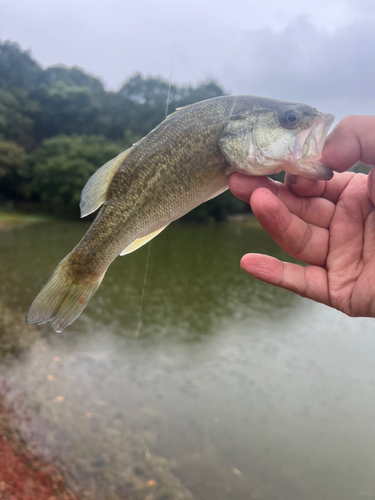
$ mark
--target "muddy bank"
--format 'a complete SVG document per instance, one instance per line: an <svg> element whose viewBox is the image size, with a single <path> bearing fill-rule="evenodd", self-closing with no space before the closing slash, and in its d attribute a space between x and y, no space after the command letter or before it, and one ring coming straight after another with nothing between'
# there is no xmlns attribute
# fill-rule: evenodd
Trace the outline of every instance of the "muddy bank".
<svg viewBox="0 0 375 500"><path fill-rule="evenodd" d="M16 399L13 387L4 377L0 377L0 497L9 500L79 500L84 498L76 495L68 485L63 472L58 466L48 459L48 453L43 457L38 455L38 445L25 439L26 435L25 431L33 421L34 427L37 420L40 434L44 435L45 423L40 420L35 412L31 410L18 394ZM35 329L28 329L24 322L23 315L14 311L0 301L0 362L2 368L14 361L27 355L28 350L32 344L39 336Z"/></svg>
<svg viewBox="0 0 375 500"><path fill-rule="evenodd" d="M82 402L82 392L63 371L64 353L51 346L44 329L38 330L25 324L23 315L0 302L0 478L0 497L15 500L105 500L193 500L193 496L182 484L173 471L173 462L149 452L156 437L147 428L147 421L158 418L150 407L145 409L145 421L134 427L134 418L128 419L123 415L111 416L111 407L104 401Z"/></svg>
<svg viewBox="0 0 375 500"><path fill-rule="evenodd" d="M17 427L18 419L14 412L4 404L4 397L0 394L0 498L12 500L79 500L67 483L58 467L43 460L34 453L23 439ZM1 391L7 390L3 382Z"/></svg>

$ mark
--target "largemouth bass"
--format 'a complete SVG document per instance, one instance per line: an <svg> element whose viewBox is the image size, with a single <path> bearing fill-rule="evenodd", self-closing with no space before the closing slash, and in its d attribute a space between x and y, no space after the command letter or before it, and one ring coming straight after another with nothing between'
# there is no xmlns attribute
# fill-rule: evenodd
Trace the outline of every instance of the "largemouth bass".
<svg viewBox="0 0 375 500"><path fill-rule="evenodd" d="M98 288L108 267L117 256L127 254L139 248L161 232L166 226L202 203L220 194L228 188L228 176L236 170L249 175L266 175L284 171L313 179L329 180L334 173L319 162L324 142L335 116L321 113L307 105L249 96L226 96L207 100L177 110L139 142L104 165L90 178L83 190L80 205L82 218L102 207L92 225L79 243L60 263L31 306L27 316L27 322L40 324L50 321L53 328L60 332L78 317Z"/></svg>

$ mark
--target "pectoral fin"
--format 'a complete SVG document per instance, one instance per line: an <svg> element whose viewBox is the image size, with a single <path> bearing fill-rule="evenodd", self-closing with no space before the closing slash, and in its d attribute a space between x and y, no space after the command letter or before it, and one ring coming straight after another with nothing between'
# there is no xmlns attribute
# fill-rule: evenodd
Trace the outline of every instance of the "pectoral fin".
<svg viewBox="0 0 375 500"><path fill-rule="evenodd" d="M120 257L128 254L136 250L147 243L152 239L155 237L164 230L167 226L165 226L143 237L139 238L134 241L128 246L120 253Z"/></svg>

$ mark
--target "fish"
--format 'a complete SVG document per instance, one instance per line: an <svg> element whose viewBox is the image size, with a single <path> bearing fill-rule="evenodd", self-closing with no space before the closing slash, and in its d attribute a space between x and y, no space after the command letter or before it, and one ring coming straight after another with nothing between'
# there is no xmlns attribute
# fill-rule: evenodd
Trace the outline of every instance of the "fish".
<svg viewBox="0 0 375 500"><path fill-rule="evenodd" d="M78 244L58 265L30 307L26 320L30 325L50 322L56 332L61 332L80 315L98 288L109 266L117 256L131 253L158 235L172 222L204 202L217 196L228 189L228 178L235 171L250 175L263 176L283 171L312 179L330 180L334 173L320 162L323 145L335 116L319 112L307 104L278 101L274 99L244 95L234 96L229 95L206 100L178 109L141 140L98 169L88 181L82 192L80 206L82 218L101 208L91 226Z"/></svg>

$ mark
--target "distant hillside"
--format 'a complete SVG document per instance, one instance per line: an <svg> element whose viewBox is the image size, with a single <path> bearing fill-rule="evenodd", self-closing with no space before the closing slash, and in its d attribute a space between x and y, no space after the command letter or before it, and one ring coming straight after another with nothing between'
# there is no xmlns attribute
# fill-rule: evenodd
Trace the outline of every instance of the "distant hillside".
<svg viewBox="0 0 375 500"><path fill-rule="evenodd" d="M139 74L129 78L118 92L106 92L101 81L76 67L70 68L59 65L44 69L33 59L28 51L22 51L17 44L7 41L0 44L0 113L2 124L0 132L5 138L14 140L29 149L39 143L42 139L59 134L98 134L113 139L122 138L127 130L136 135L145 135L164 118L168 91L168 82L155 78L145 79ZM195 87L182 87L171 85L169 112L178 107L212 97L223 95L223 91L214 81ZM15 110L19 115L17 124L17 132L6 126L5 122L14 121L9 115L13 115ZM23 144L21 135L25 136ZM23 135L18 129L23 129Z"/></svg>
<svg viewBox="0 0 375 500"><path fill-rule="evenodd" d="M91 174L105 162L145 135L164 119L169 85L166 81L156 78L145 78L137 74L127 80L118 92L106 91L100 79L86 73L80 68L57 65L44 69L32 57L28 51L24 51L15 43L8 41L0 42L0 200L41 201L52 211L66 215L77 214L80 191ZM223 89L214 82L207 82L196 87L170 85L169 113L182 106L224 94ZM221 219L234 203L236 211L242 204L226 196L218 201L211 201L204 210L200 209L199 217L213 216Z"/></svg>

